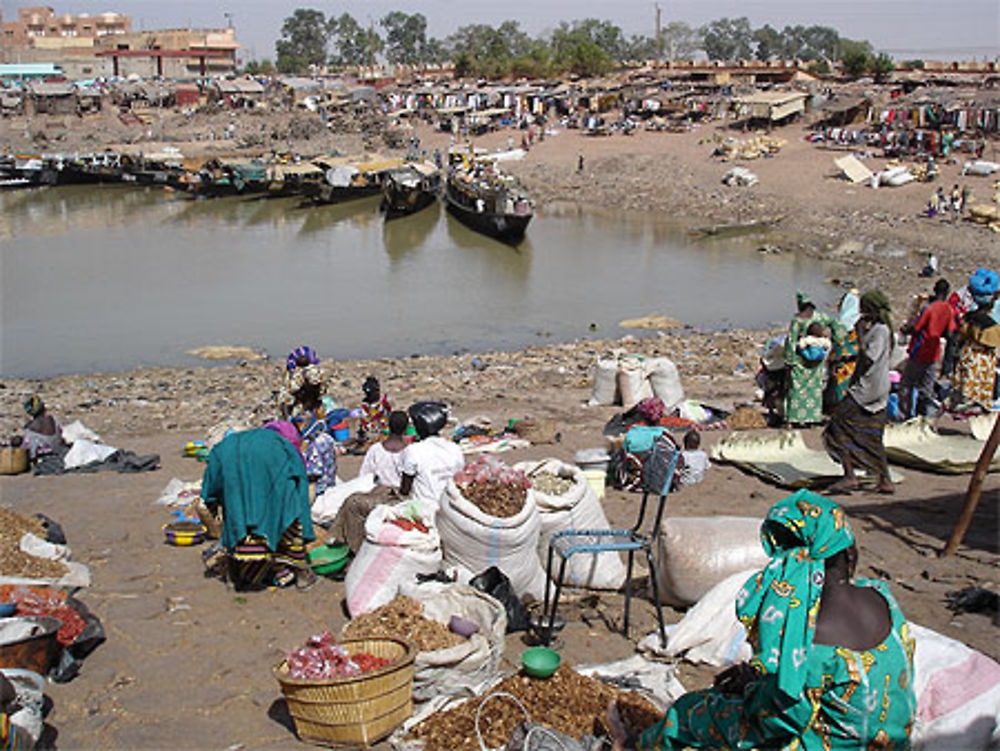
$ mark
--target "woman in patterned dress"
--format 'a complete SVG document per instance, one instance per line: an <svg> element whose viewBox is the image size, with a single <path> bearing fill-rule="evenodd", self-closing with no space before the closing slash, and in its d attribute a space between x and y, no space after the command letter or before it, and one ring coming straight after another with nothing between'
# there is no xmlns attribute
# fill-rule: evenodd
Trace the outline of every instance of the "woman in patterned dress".
<svg viewBox="0 0 1000 751"><path fill-rule="evenodd" d="M992 310L996 293L976 296L977 308L966 316L959 333L960 350L953 386L952 407L957 410L980 409L990 410L994 401L997 372L998 352L1000 348L1000 326L992 316Z"/></svg>
<svg viewBox="0 0 1000 751"><path fill-rule="evenodd" d="M844 338L844 330L838 318L818 310L810 297L801 291L796 296L798 311L791 321L785 345L784 358L788 370L787 389L784 405L784 420L791 425L808 425L823 422L823 396L827 369L825 359L817 361L806 358L798 346L800 339L806 335L810 325L816 323L829 329L833 348L838 350Z"/></svg>
<svg viewBox="0 0 1000 751"><path fill-rule="evenodd" d="M862 579L852 582L858 556L853 534L843 509L830 499L803 489L772 506L761 528L761 540L772 561L746 582L737 599L736 610L755 652L750 662L735 666L717 676L713 688L684 694L669 710L663 720L640 735L636 748L661 750L693 748L732 749L768 748L801 751L856 751L866 749L908 749L916 704L912 683L913 643L907 623L884 582Z"/></svg>

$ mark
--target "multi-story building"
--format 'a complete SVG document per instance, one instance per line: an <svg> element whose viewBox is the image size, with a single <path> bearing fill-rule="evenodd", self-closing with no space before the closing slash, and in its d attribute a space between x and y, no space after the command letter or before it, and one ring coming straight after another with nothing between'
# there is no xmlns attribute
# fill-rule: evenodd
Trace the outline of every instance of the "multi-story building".
<svg viewBox="0 0 1000 751"><path fill-rule="evenodd" d="M3 22L3 36L4 46L13 49L21 47L35 47L40 39L84 40L126 34L131 31L131 18L126 15L108 12L95 15L85 14L56 14L52 8L43 6L19 7L16 20ZM85 41L78 46L90 46Z"/></svg>

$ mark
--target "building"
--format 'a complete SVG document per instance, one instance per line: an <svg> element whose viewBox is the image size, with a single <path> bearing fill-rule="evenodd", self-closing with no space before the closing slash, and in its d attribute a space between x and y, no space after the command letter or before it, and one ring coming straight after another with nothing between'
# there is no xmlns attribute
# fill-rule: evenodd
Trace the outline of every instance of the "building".
<svg viewBox="0 0 1000 751"><path fill-rule="evenodd" d="M235 37L235 30L231 27L212 29L170 29L135 32L100 40L95 53L97 57L110 62L111 71L107 75L118 76L138 75L144 77L157 76L175 79L190 79L227 75L235 72L237 64L236 56L240 46Z"/></svg>
<svg viewBox="0 0 1000 751"><path fill-rule="evenodd" d="M52 42L43 40L61 40L68 46L90 46L85 40L126 34L132 29L130 16L109 12L94 15L86 14L58 14L49 6L19 7L16 20L3 23L3 33L4 47L10 50L43 46ZM75 44L75 40L79 40L80 44Z"/></svg>

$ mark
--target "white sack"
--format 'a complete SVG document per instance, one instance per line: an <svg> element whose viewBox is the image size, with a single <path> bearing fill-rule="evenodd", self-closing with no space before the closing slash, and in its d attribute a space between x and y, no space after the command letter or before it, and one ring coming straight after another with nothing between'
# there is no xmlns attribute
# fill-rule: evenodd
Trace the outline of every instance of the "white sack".
<svg viewBox="0 0 1000 751"><path fill-rule="evenodd" d="M620 360L617 382L623 407L627 410L631 408L640 401L653 396L653 392L648 377L646 365L642 358L635 356L626 356Z"/></svg>
<svg viewBox="0 0 1000 751"><path fill-rule="evenodd" d="M64 458L64 465L67 470L84 466L96 462L102 462L116 452L117 448L97 443L81 438L74 442Z"/></svg>
<svg viewBox="0 0 1000 751"><path fill-rule="evenodd" d="M67 562L71 560L71 549L66 545L62 545L51 543L39 537L32 533L24 533L19 542L19 547L21 551L35 557L58 561Z"/></svg>
<svg viewBox="0 0 1000 751"><path fill-rule="evenodd" d="M658 542L657 573L661 599L670 605L690 605L701 599L711 588L733 574L749 569L762 569L769 561L759 540L760 519L729 516L672 518L663 519Z"/></svg>
<svg viewBox="0 0 1000 751"><path fill-rule="evenodd" d="M514 467L527 473L537 469L538 473L549 473L572 480L574 485L563 495L550 495L533 488L541 525L538 548L539 559L543 566L547 565L550 538L556 532L568 529L607 529L609 524L599 499L580 468L556 459L548 459L541 466L536 462L521 462ZM608 552L596 554L575 554L568 560L564 585L597 589L616 590L625 583L626 570L618 552ZM559 558L553 560L552 576L557 577Z"/></svg>
<svg viewBox="0 0 1000 751"><path fill-rule="evenodd" d="M673 361L665 357L649 360L646 367L649 374L649 382L654 396L660 399L668 411L684 400L685 396L678 369Z"/></svg>
<svg viewBox="0 0 1000 751"><path fill-rule="evenodd" d="M618 362L614 359L598 359L596 363L593 376L594 380L591 398L589 402L592 406L611 406L619 401L618 386Z"/></svg>
<svg viewBox="0 0 1000 751"><path fill-rule="evenodd" d="M87 440L96 443L101 443L102 439L98 434L85 426L78 419L72 423L61 428L61 434L64 441L68 444L72 444L81 439Z"/></svg>
<svg viewBox="0 0 1000 751"><path fill-rule="evenodd" d="M365 526L366 538L350 566L345 579L345 587L348 610L352 617L374 609L391 601L398 593L401 585L415 580L416 573L433 574L439 569L441 562L441 541L432 518L422 518L423 523L429 528L427 534L414 530L406 531L386 520L405 514L412 507L408 502L393 506L377 506L368 516Z"/></svg>
<svg viewBox="0 0 1000 751"><path fill-rule="evenodd" d="M545 574L538 556L538 543L541 526L533 491L528 489L523 508L514 517L500 518L487 515L472 502L464 498L453 480L449 480L447 488L442 495L436 519L444 552L444 564L458 567L462 583L496 565L511 581L514 592L519 597L528 593L540 600L544 596Z"/></svg>
<svg viewBox="0 0 1000 751"><path fill-rule="evenodd" d="M313 522L319 524L328 524L334 520L346 500L354 494L368 494L376 487L375 475L368 473L344 482L338 482L334 485L327 488L321 495L317 496L311 507L311 517Z"/></svg>
<svg viewBox="0 0 1000 751"><path fill-rule="evenodd" d="M446 624L454 615L479 624L479 631L461 644L449 648L420 652L416 655L413 693L415 701L422 702L438 696L473 695L479 685L497 674L505 647L506 613L503 605L489 595L463 585L428 582L422 584L406 584L401 587L401 593L422 603L425 618Z"/></svg>

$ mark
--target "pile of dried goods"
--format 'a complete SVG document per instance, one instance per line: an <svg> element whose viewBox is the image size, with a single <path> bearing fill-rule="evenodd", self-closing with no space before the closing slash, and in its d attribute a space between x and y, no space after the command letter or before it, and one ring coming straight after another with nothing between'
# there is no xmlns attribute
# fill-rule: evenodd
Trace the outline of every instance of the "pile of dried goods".
<svg viewBox="0 0 1000 751"><path fill-rule="evenodd" d="M566 666L561 666L550 680L541 680L520 676L509 676L493 687L487 695L498 692L510 693L519 699L531 714L531 720L576 738L593 733L596 726L601 727L610 702L626 695L594 679L583 676ZM412 729L409 737L423 740L427 751L478 751L475 729L476 712L485 697L477 697L466 701L450 709L433 714ZM480 726L485 744L491 748L505 745L514 727L525 719L520 709L510 701L501 698L490 701L481 712ZM627 714L630 718L642 709L644 718L658 716L655 707L637 694L629 697ZM619 701L619 710L625 720L626 714Z"/></svg>
<svg viewBox="0 0 1000 751"><path fill-rule="evenodd" d="M767 423L763 415L757 410L751 407L742 406L735 409L731 415L727 418L727 423L728 427L734 430L745 430L763 428L767 428Z"/></svg>
<svg viewBox="0 0 1000 751"><path fill-rule="evenodd" d="M437 650L452 647L464 642L465 638L449 630L446 625L424 617L422 604L407 596L399 595L387 604L353 619L342 630L343 638L348 639L390 637L409 641L421 652Z"/></svg>
<svg viewBox="0 0 1000 751"><path fill-rule="evenodd" d="M46 532L40 520L20 516L7 508L0 508L0 574L7 576L39 579L60 578L67 573L67 567L63 563L30 555L20 550L20 541L25 533L33 533L44 540Z"/></svg>
<svg viewBox="0 0 1000 751"><path fill-rule="evenodd" d="M532 485L531 481L523 471L513 469L493 456L481 456L475 461L468 464L454 475L454 481L465 498L476 505L487 515L499 518L508 518L516 515L523 509L527 491Z"/></svg>
<svg viewBox="0 0 1000 751"><path fill-rule="evenodd" d="M57 640L65 646L73 643L86 627L86 622L77 610L66 602L67 596L65 590L21 585L0 585L0 602L17 603L19 616L45 616L58 618L62 623L57 635Z"/></svg>
<svg viewBox="0 0 1000 751"><path fill-rule="evenodd" d="M366 653L350 654L342 645L338 644L330 632L326 631L322 634L312 636L305 645L289 653L287 657L288 671L291 678L305 680L324 680L357 676L390 665L389 660Z"/></svg>
<svg viewBox="0 0 1000 751"><path fill-rule="evenodd" d="M548 472L541 472L532 476L532 485L535 490L553 496L559 496L564 494L570 490L574 484L573 478L564 477Z"/></svg>

